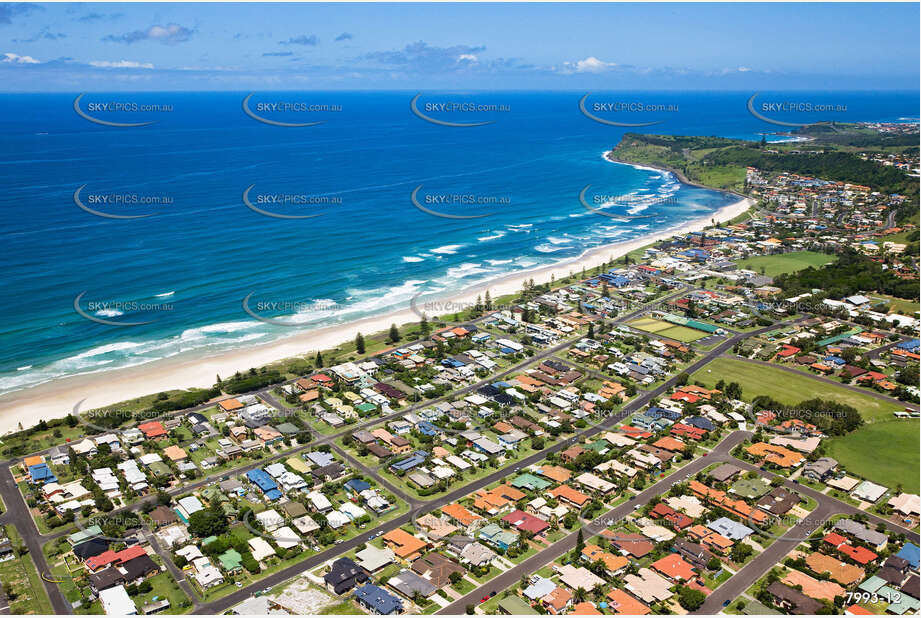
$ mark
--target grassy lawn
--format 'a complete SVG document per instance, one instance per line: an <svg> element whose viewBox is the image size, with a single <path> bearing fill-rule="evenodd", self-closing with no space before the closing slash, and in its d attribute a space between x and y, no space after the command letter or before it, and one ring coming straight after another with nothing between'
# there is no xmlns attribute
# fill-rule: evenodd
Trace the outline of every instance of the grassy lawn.
<svg viewBox="0 0 921 618"><path fill-rule="evenodd" d="M9 598L10 614L51 614L53 611L39 575L33 562L27 553L16 558L0 563L0 581L4 586L9 588L11 594ZM8 524L7 529L10 539L17 546L21 540L14 526Z"/></svg>
<svg viewBox="0 0 921 618"><path fill-rule="evenodd" d="M666 321L648 317L643 317L626 323L636 329L670 338L683 342L690 342L705 337L706 333L695 329L679 325L676 325Z"/></svg>
<svg viewBox="0 0 921 618"><path fill-rule="evenodd" d="M805 400L817 398L834 401L855 407L867 423L893 419L892 412L902 410L902 406L896 402L890 403L834 385L821 382L806 375L801 376L782 370L728 358L718 358L692 375L692 381L698 381L711 388L722 378L727 383L735 381L742 386L744 399L750 401L760 395L767 395L783 404L792 405Z"/></svg>
<svg viewBox="0 0 921 618"><path fill-rule="evenodd" d="M356 606L350 600L346 600L334 605L328 606L322 610L321 609L320 615L356 615L359 611Z"/></svg>
<svg viewBox="0 0 921 618"><path fill-rule="evenodd" d="M837 460L848 470L891 488L900 483L905 491L917 494L919 490L919 481L917 471L921 462L917 421L907 420L880 422L862 427L845 436L830 438L828 446L828 454Z"/></svg>
<svg viewBox="0 0 921 618"><path fill-rule="evenodd" d="M475 589L475 586L469 581L465 579L462 579L456 583L451 585L451 588L462 595L465 595Z"/></svg>
<svg viewBox="0 0 921 618"><path fill-rule="evenodd" d="M770 278L780 274L790 273L810 267L819 267L834 261L834 256L812 251L802 251L778 255L757 256L741 259L736 262L740 268L759 272L764 268L764 274Z"/></svg>
<svg viewBox="0 0 921 618"><path fill-rule="evenodd" d="M912 315L921 309L921 304L917 301L902 299L887 295L881 294L873 294L871 297L874 301L878 299L887 303L890 308L890 313L897 313L907 315Z"/></svg>
<svg viewBox="0 0 921 618"><path fill-rule="evenodd" d="M163 612L167 614L180 614L185 612L190 604L188 597L181 589L167 570L147 580L154 586L151 592L137 595L134 600L139 609L155 600L159 600L165 598L170 601L170 607Z"/></svg>

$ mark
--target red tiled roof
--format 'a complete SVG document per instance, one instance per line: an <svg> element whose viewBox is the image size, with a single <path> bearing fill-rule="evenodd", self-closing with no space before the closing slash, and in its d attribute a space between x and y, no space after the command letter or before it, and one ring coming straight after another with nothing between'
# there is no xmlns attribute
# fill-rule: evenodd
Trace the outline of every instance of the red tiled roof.
<svg viewBox="0 0 921 618"><path fill-rule="evenodd" d="M88 558L85 563L88 569L94 571L112 564L122 564L130 560L147 554L141 546L133 546L117 552L109 550L98 555Z"/></svg>
<svg viewBox="0 0 921 618"><path fill-rule="evenodd" d="M650 565L653 569L659 572L673 580L682 580L686 581L692 578L695 574L692 566L683 559L680 555L672 553L654 562Z"/></svg>
<svg viewBox="0 0 921 618"><path fill-rule="evenodd" d="M167 432L162 424L158 421L150 421L138 425L138 429L144 433L145 437L149 438L162 436L167 434Z"/></svg>
<svg viewBox="0 0 921 618"><path fill-rule="evenodd" d="M516 509L501 519L510 524L520 531L531 532L535 534L539 534L550 527L549 523L523 511Z"/></svg>

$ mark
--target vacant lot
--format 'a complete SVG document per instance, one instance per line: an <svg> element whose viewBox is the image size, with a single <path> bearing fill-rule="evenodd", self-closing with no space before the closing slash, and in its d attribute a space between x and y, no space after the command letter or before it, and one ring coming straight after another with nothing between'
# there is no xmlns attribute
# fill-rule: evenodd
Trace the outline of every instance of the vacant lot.
<svg viewBox="0 0 921 618"><path fill-rule="evenodd" d="M759 256L742 259L736 262L739 268L760 272L763 267L765 276L773 277L780 274L793 272L810 267L819 267L835 261L835 256L809 251L803 251L777 255Z"/></svg>
<svg viewBox="0 0 921 618"><path fill-rule="evenodd" d="M700 381L710 388L721 379L728 383L737 382L742 386L744 399L750 401L760 395L766 395L783 404L790 405L806 400L817 398L834 401L855 407L867 423L891 420L893 412L902 410L903 406L896 402L889 402L812 378L806 374L801 374L729 358L718 358L692 375L692 381Z"/></svg>
<svg viewBox="0 0 921 618"><path fill-rule="evenodd" d="M919 478L917 472L921 463L919 456L919 437L917 420L904 419L880 422L862 427L847 435L830 439L828 446L828 455L836 459L850 472L858 474L878 483L894 489L900 483L904 491L917 494L919 490Z"/></svg>

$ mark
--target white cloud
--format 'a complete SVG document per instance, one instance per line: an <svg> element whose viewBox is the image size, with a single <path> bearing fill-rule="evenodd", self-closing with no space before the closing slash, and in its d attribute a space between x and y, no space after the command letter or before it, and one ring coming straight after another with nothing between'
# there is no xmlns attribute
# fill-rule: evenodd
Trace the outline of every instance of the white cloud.
<svg viewBox="0 0 921 618"><path fill-rule="evenodd" d="M90 61L89 64L94 67L101 68L130 68L153 69L154 65L151 63L143 63L127 60L120 60L118 61Z"/></svg>
<svg viewBox="0 0 921 618"><path fill-rule="evenodd" d="M612 69L618 65L614 63L605 62L595 57L591 56L573 63L567 62L564 63L565 71L581 73L600 73Z"/></svg>
<svg viewBox="0 0 921 618"><path fill-rule="evenodd" d="M474 54L465 53L458 56L457 62L478 62L478 57Z"/></svg>
<svg viewBox="0 0 921 618"><path fill-rule="evenodd" d="M740 72L748 72L752 70L752 69L749 68L744 66L740 66L737 70Z"/></svg>
<svg viewBox="0 0 921 618"><path fill-rule="evenodd" d="M24 56L9 52L5 52L4 57L0 62L12 64L40 64L40 61L30 56Z"/></svg>
<svg viewBox="0 0 921 618"><path fill-rule="evenodd" d="M165 44L172 45L189 41L195 31L175 23L170 23L165 26L158 25L154 25L145 30L137 30L119 35L108 35L102 38L103 41L108 41L129 44L144 41L153 41Z"/></svg>

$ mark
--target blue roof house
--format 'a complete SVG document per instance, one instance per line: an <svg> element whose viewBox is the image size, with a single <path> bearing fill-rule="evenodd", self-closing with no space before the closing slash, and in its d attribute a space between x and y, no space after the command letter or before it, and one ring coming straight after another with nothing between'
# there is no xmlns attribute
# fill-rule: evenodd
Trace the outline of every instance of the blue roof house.
<svg viewBox="0 0 921 618"><path fill-rule="evenodd" d="M402 602L400 598L391 594L378 586L368 583L361 587L356 589L353 594L357 602L372 613L379 615L389 615L401 613L403 608Z"/></svg>

